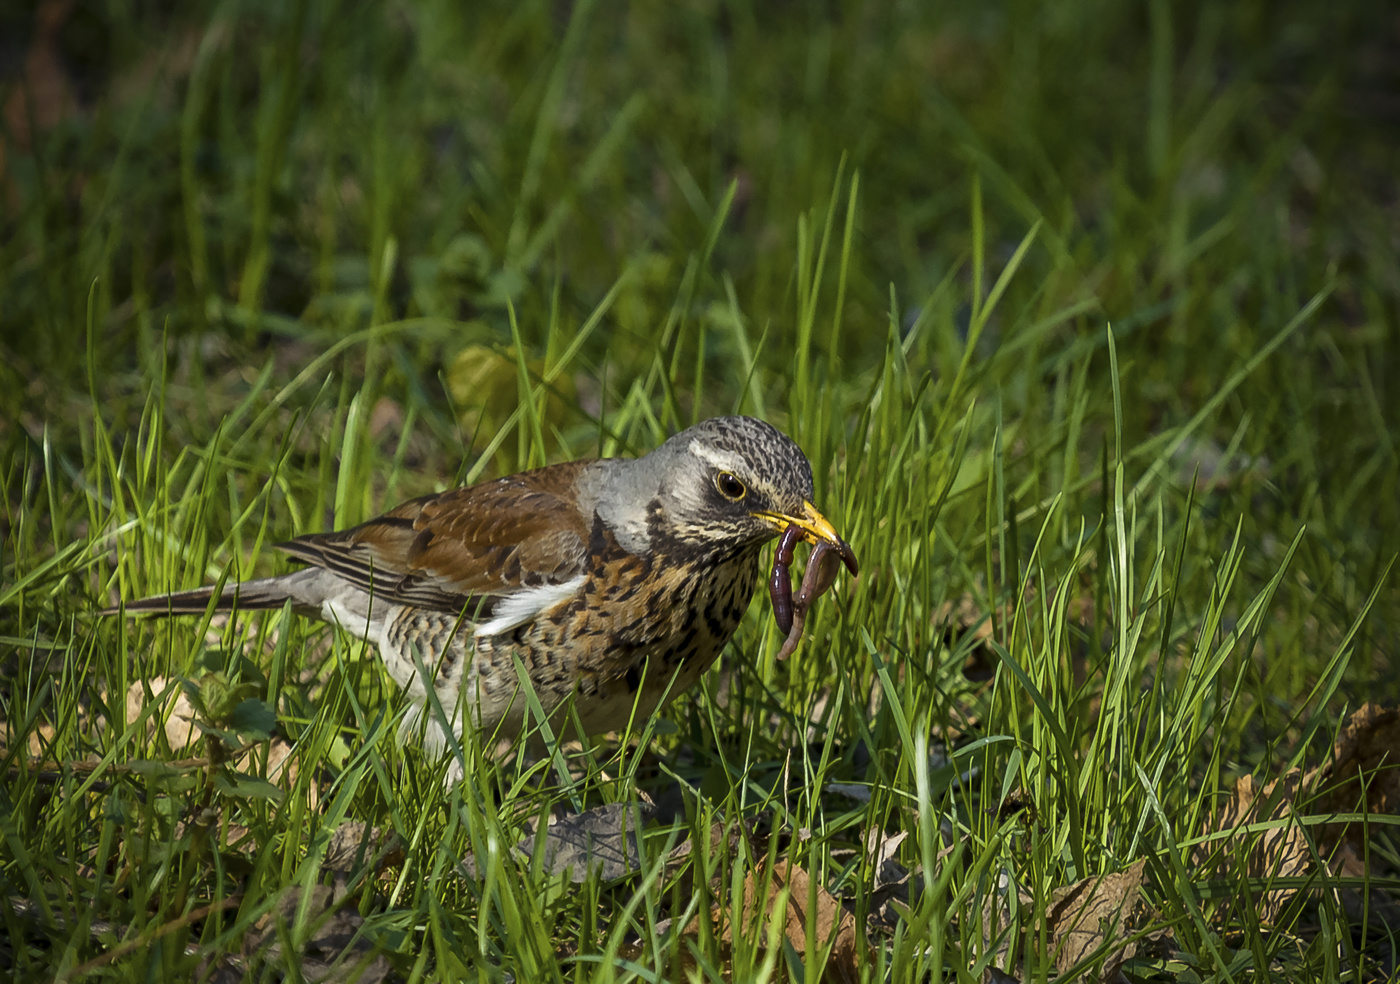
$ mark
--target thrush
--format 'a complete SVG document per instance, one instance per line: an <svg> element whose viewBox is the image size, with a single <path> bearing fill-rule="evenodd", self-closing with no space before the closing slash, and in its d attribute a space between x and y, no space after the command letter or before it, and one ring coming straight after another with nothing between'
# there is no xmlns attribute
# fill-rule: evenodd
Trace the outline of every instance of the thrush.
<svg viewBox="0 0 1400 984"><path fill-rule="evenodd" d="M639 721L697 682L731 638L754 594L763 544L793 526L811 544L827 543L855 573L855 554L813 504L812 466L794 441L772 426L751 417L712 417L680 433L639 459L592 459L561 463L408 501L379 517L345 530L301 536L277 546L308 566L293 573L135 600L105 613L164 615L283 607L330 622L375 643L388 672L410 697L400 736L420 735L428 752L440 754L447 745L442 716L430 710L428 680L452 730L459 739L465 725L512 738L527 722L516 656L547 715L561 715L570 697L585 734L622 729L635 713Z"/></svg>

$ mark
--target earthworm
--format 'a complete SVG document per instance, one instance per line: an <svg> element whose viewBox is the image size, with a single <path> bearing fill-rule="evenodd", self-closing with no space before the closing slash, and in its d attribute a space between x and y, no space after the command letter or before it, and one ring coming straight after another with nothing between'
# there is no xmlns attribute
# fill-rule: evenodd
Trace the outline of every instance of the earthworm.
<svg viewBox="0 0 1400 984"><path fill-rule="evenodd" d="M838 559L844 560L849 551L849 546L844 551L828 542L823 541L818 543L809 556L802 583L792 607L790 630L776 657L780 660L785 659L795 651L804 629L806 615L813 602L830 588L839 568Z"/></svg>
<svg viewBox="0 0 1400 984"><path fill-rule="evenodd" d="M795 544L804 536L804 531L796 525L789 525L782 533L775 551L774 560L769 582L769 591L776 623L782 632L790 634L793 624L793 601L790 571Z"/></svg>
<svg viewBox="0 0 1400 984"><path fill-rule="evenodd" d="M807 535L799 526L789 525L782 533L776 550L769 582L769 592L773 604L775 623L787 636L776 658L785 659L795 651L802 634L806 615L812 604L832 586L841 562L855 575L859 573L854 551L843 541L833 543L823 540L817 542L808 559L802 583L795 600L792 593L790 570L795 544Z"/></svg>
<svg viewBox="0 0 1400 984"><path fill-rule="evenodd" d="M813 602L831 588L839 568L838 548L824 541L818 543L810 555L802 583L795 600L795 610L804 614Z"/></svg>

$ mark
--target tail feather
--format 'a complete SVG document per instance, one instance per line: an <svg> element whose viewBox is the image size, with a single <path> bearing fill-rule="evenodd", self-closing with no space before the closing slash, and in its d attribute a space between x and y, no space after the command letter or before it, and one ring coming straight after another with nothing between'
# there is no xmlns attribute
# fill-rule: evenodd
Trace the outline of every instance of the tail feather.
<svg viewBox="0 0 1400 984"><path fill-rule="evenodd" d="M212 586L127 601L120 605L102 609L97 614L107 616L119 614L161 616L203 614L210 609L211 600L215 611L280 609L290 599L295 610L302 614L319 615L325 596L323 571L312 568L284 575L226 584L220 593Z"/></svg>

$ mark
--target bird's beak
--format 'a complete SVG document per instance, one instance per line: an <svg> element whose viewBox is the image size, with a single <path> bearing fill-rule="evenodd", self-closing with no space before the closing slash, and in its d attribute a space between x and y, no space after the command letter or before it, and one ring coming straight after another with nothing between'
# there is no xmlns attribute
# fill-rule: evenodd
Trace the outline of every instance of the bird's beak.
<svg viewBox="0 0 1400 984"><path fill-rule="evenodd" d="M803 539L814 545L823 541L835 547L841 560L853 576L858 574L858 562L852 549L840 536L829 521L809 502L804 500L801 515L794 515L765 511L756 511L752 514L769 522L779 534L789 526L796 526L803 531Z"/></svg>

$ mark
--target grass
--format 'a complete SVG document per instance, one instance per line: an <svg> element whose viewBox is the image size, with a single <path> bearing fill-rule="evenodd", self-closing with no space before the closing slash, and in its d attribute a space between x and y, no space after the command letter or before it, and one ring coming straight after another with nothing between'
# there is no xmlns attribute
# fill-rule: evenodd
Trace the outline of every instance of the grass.
<svg viewBox="0 0 1400 984"><path fill-rule="evenodd" d="M12 13L34 76L6 77L0 256L0 671L0 912L8 938L0 957L15 979L315 979L336 956L393 980L898 980L1071 979L1120 962L1131 981L1376 980L1395 975L1396 830L1375 796L1305 783L1288 810L1221 818L1244 776L1264 785L1326 765L1361 704L1396 705L1397 371L1396 149L1384 132L1387 21L1363 2L1206 5L743 5L350 5L74 8L51 37ZM695 419L732 410L763 416L796 437L814 464L818 505L859 551L864 572L819 603L798 656L781 664L767 601L755 603L715 672L636 733L535 758L464 741L467 782L445 789L443 767L393 740L404 700L361 644L289 615L124 623L91 614L111 600L283 569L270 545L295 533L354 523L408 497L551 460L642 452ZM633 873L572 881L533 830L547 815L655 800ZM1065 918L1085 896L1128 910L1103 933L1067 959ZM801 930L753 918L778 889L808 898ZM1363 772L1377 791L1393 782L1379 729ZM848 936L821 926L828 890L850 911Z"/></svg>

